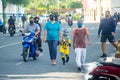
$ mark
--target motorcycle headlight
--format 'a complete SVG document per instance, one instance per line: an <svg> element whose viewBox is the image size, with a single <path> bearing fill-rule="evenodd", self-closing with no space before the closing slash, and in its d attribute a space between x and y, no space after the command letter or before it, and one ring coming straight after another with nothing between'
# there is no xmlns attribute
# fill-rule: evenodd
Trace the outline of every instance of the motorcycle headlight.
<svg viewBox="0 0 120 80"><path fill-rule="evenodd" d="M34 40L32 39L28 41L30 43Z"/></svg>

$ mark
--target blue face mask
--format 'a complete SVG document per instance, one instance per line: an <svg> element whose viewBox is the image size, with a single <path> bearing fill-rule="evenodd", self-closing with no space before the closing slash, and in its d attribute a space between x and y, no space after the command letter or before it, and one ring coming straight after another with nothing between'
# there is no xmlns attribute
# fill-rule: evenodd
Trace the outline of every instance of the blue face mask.
<svg viewBox="0 0 120 80"><path fill-rule="evenodd" d="M81 28L83 24L80 22L77 23L77 24L79 28Z"/></svg>

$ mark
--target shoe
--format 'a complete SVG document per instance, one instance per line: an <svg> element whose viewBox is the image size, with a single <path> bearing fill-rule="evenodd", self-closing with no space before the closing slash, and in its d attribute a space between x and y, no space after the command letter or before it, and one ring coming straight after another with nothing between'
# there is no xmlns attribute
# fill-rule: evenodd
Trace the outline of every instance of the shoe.
<svg viewBox="0 0 120 80"><path fill-rule="evenodd" d="M39 48L39 51L42 52L43 52L43 50L40 46Z"/></svg>
<svg viewBox="0 0 120 80"><path fill-rule="evenodd" d="M79 67L77 67L78 71L81 71L81 68Z"/></svg>
<svg viewBox="0 0 120 80"><path fill-rule="evenodd" d="M69 57L67 57L66 61L68 64L69 58Z"/></svg>
<svg viewBox="0 0 120 80"><path fill-rule="evenodd" d="M63 62L63 65L65 65L65 58L63 58L65 57L61 58Z"/></svg>
<svg viewBox="0 0 120 80"><path fill-rule="evenodd" d="M20 55L23 56L23 53Z"/></svg>
<svg viewBox="0 0 120 80"><path fill-rule="evenodd" d="M108 55L104 54L100 57L108 57L106 56Z"/></svg>

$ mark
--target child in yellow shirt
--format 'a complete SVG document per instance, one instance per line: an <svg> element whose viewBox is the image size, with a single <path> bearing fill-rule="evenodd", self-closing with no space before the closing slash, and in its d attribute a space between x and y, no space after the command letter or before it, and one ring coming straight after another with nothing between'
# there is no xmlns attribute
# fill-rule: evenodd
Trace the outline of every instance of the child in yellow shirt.
<svg viewBox="0 0 120 80"><path fill-rule="evenodd" d="M63 66L64 65L66 64L64 63L69 61L69 49L71 46L71 41L69 35L68 37L69 31L66 29L64 29L63 32L62 40L60 42L60 50L61 58L63 62ZM65 59L66 56L66 61Z"/></svg>

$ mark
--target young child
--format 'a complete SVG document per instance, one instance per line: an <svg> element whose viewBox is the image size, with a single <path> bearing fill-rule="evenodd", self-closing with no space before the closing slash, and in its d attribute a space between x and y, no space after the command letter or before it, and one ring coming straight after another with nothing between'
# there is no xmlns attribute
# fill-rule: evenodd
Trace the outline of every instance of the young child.
<svg viewBox="0 0 120 80"><path fill-rule="evenodd" d="M61 58L63 62L63 65L65 65L65 63L69 61L69 49L71 46L71 41L68 35L69 33L70 32L66 29L63 30L62 40L60 42L60 50ZM65 59L66 56L66 61Z"/></svg>
<svg viewBox="0 0 120 80"><path fill-rule="evenodd" d="M83 68L84 63L85 65L86 55L86 44L85 40L86 42L85 37L86 35L88 39L88 43L90 46L90 40L88 30L84 27L83 26L82 22L78 21L77 26L78 24L78 28L75 28L73 31L73 48L75 49L76 57L77 68L80 72L82 67Z"/></svg>
<svg viewBox="0 0 120 80"><path fill-rule="evenodd" d="M120 38L117 43L117 51L115 55L115 58L120 58Z"/></svg>

